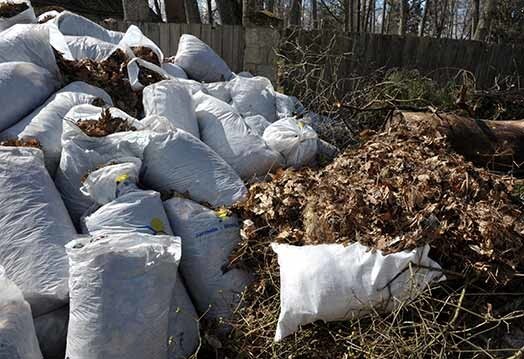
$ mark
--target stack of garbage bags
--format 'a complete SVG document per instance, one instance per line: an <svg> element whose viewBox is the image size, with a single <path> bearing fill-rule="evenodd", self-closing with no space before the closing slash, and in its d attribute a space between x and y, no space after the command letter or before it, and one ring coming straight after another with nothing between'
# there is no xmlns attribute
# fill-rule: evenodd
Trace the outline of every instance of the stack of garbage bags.
<svg viewBox="0 0 524 359"><path fill-rule="evenodd" d="M300 116L306 111L297 99L276 92L269 80L246 73L236 75L210 47L192 35L182 35L176 56L169 58L134 25L125 33L110 31L79 15L67 11L42 14L46 22L38 25L29 1L26 13L0 20L0 104L3 110L0 120L0 140L6 140L0 151L0 358L143 359L188 358L201 344L199 329L201 320L222 323L232 314L252 276L241 269L226 270L230 254L240 240L239 218L225 209L247 198L246 183L263 179L280 168L306 166L314 161L321 147L337 151L321 141L309 123ZM55 51L70 61L106 59L119 49L128 55L127 74L134 91L142 91L144 112L136 119L114 106L110 95L99 87L82 82L65 84L56 62ZM83 124L96 124L105 117L125 122L127 129L93 135ZM164 80L146 86L139 81L142 68L155 72ZM135 47L148 48L159 63L148 62L133 53ZM26 146L26 139L36 140L37 145Z"/></svg>

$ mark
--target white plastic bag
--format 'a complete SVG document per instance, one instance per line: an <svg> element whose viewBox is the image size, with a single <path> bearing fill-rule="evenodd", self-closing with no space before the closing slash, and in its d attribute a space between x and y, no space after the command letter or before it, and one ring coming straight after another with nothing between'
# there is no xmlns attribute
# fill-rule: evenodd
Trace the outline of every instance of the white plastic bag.
<svg viewBox="0 0 524 359"><path fill-rule="evenodd" d="M187 75L183 69L179 66L173 63L169 62L166 62L162 64L162 69L167 72L170 76L181 79L188 79Z"/></svg>
<svg viewBox="0 0 524 359"><path fill-rule="evenodd" d="M123 33L108 30L92 21L80 15L68 11L64 11L59 15L50 21L58 26L58 28L63 35L78 36L88 36L96 38L109 43L118 44L123 39L124 35Z"/></svg>
<svg viewBox="0 0 524 359"><path fill-rule="evenodd" d="M28 5L28 9L27 9L16 15L12 17L8 18L4 18L0 17L0 32L1 32L17 24L29 24L36 23L37 21L34 11L33 7L31 5L30 1L24 0L1 0L0 5L6 3L17 4L24 3Z"/></svg>
<svg viewBox="0 0 524 359"><path fill-rule="evenodd" d="M273 250L277 253L280 270L280 285L281 309L275 339L278 341L297 331L301 325L305 325L320 320L328 322L356 318L373 310L391 310L397 304L415 294L432 282L442 278L442 273L438 270L440 266L428 257L429 246L399 253L384 255L379 251L373 250L358 243L347 246L336 244L297 247L285 244L272 244ZM427 270L416 265L433 268L437 270Z"/></svg>
<svg viewBox="0 0 524 359"><path fill-rule="evenodd" d="M265 129L271 125L272 124L263 117L264 116L259 115L255 115L253 116L248 116L244 118L244 119L246 123L254 134L256 134L261 137L263 136Z"/></svg>
<svg viewBox="0 0 524 359"><path fill-rule="evenodd" d="M6 277L4 269L0 265L0 358L5 359L43 359L39 347L32 318L30 305L26 302L20 289L10 280Z"/></svg>
<svg viewBox="0 0 524 359"><path fill-rule="evenodd" d="M42 150L34 148L0 147L0 212L0 265L4 266L7 274L22 290L27 301L31 304L33 313L36 316L61 306L68 301L68 289L67 284L68 266L64 245L76 237L76 232L58 192L44 165Z"/></svg>
<svg viewBox="0 0 524 359"><path fill-rule="evenodd" d="M100 62L106 59L117 49L117 45L89 36L65 36L64 39L68 47L73 59L78 60L85 59L89 59Z"/></svg>
<svg viewBox="0 0 524 359"><path fill-rule="evenodd" d="M229 104L232 100L229 86L229 82L216 82L212 83L203 84L203 92L209 95Z"/></svg>
<svg viewBox="0 0 524 359"><path fill-rule="evenodd" d="M37 21L39 23L43 23L47 22L51 20L60 14L60 12L56 10L51 10L43 13L38 16Z"/></svg>
<svg viewBox="0 0 524 359"><path fill-rule="evenodd" d="M272 84L267 78L257 76L252 78L237 77L229 83L233 105L242 116L262 115L268 122L274 122L277 120L276 111L276 101Z"/></svg>
<svg viewBox="0 0 524 359"><path fill-rule="evenodd" d="M148 145L145 150L143 159L144 167L143 177L145 185L160 192L167 191L173 191L188 195L196 201L209 203L212 207L229 206L245 198L247 190L243 182L233 169L223 159L204 143L190 134L182 130L153 134Z"/></svg>
<svg viewBox="0 0 524 359"><path fill-rule="evenodd" d="M240 230L238 219L235 215L230 215L225 211L214 211L190 200L175 197L163 203L175 235L183 237L182 256L180 267L181 274L186 280L187 287L195 301L195 305L200 314L205 314L205 318L210 319L229 318L238 303L242 292L249 283L250 277L246 272L236 269L224 272L223 268L228 264L229 256L240 240Z"/></svg>
<svg viewBox="0 0 524 359"><path fill-rule="evenodd" d="M233 167L242 179L249 180L265 176L283 165L284 161L281 155L267 146L262 137L252 133L242 117L238 114L232 106L200 91L194 97L196 108L195 108L201 133L201 140L208 145Z"/></svg>
<svg viewBox="0 0 524 359"><path fill-rule="evenodd" d="M194 107L192 96L188 89L176 80L167 80L146 87L143 92L143 99L144 111L146 116L162 116L166 118L172 123L175 128L181 129L191 134L197 138L200 138L199 129Z"/></svg>
<svg viewBox="0 0 524 359"><path fill-rule="evenodd" d="M2 131L18 122L26 115L42 104L57 88L59 84L55 76L45 69L31 63L19 62L9 62L7 63L0 63L0 108L2 108L2 115L0 118L0 131Z"/></svg>
<svg viewBox="0 0 524 359"><path fill-rule="evenodd" d="M168 336L168 323L171 298L181 253L180 238L169 236L154 236L145 234L131 233L107 235L102 238L89 238L72 241L66 247L70 263L70 316L67 340L66 357L77 359L166 359Z"/></svg>
<svg viewBox="0 0 524 359"><path fill-rule="evenodd" d="M47 70L58 79L59 77L59 71L50 41L50 33L47 25L31 24L20 24L12 27L2 32L0 36L0 63L13 62L26 62L35 64Z"/></svg>
<svg viewBox="0 0 524 359"><path fill-rule="evenodd" d="M78 105L69 111L63 124L62 144L63 148L59 167L56 173L55 183L60 191L74 223L78 225L81 217L90 207L93 203L91 199L83 194L80 190L82 183L81 179L89 172L94 170L99 166L122 157L135 157L141 159L145 148L149 142L149 131L135 131L114 133L105 137L91 137L84 133L76 124L81 119L99 119L103 109L90 105ZM113 116L125 119L133 126L140 130L143 126L136 120L117 108L109 108Z"/></svg>
<svg viewBox="0 0 524 359"><path fill-rule="evenodd" d="M274 150L280 153L285 158L286 166L298 168L311 162L316 156L318 148L318 135L310 126L299 120L292 118L287 118L276 122L267 127L264 133L263 137L267 144Z"/></svg>
<svg viewBox="0 0 524 359"><path fill-rule="evenodd" d="M59 163L62 146L61 147L62 124L66 115L70 109L77 105L84 104L90 104L96 99L101 99L108 105L112 105L111 97L103 90L82 82L73 82L51 96L46 102L13 126L0 133L0 138L6 139L11 138L20 138L29 137L36 138L40 143L44 152L46 166L51 176L53 176Z"/></svg>
<svg viewBox="0 0 524 359"><path fill-rule="evenodd" d="M187 75L194 80L206 82L212 82L227 81L232 78L233 74L227 64L206 44L195 36L187 34L183 34L180 38L177 53L175 57L175 63L184 69Z"/></svg>
<svg viewBox="0 0 524 359"><path fill-rule="evenodd" d="M45 359L61 359L65 358L65 353L69 312L69 305L66 305L61 308L40 316L33 319L36 332L41 351Z"/></svg>
<svg viewBox="0 0 524 359"><path fill-rule="evenodd" d="M127 30L120 42L119 41L118 47L128 54L130 58L134 57L132 49L134 47L144 47L150 49L155 53L158 58L160 64L162 64L164 60L164 56L161 50L153 41L146 37L138 27L132 24Z"/></svg>
<svg viewBox="0 0 524 359"><path fill-rule="evenodd" d="M157 192L139 190L136 185L141 165L141 160L127 158L121 160L126 162L108 166L91 173L85 182L82 189L84 193L89 193L96 202L105 204L92 214L86 218L86 226L90 234L96 234L103 235L121 233L172 234L172 230L166 215L160 196ZM195 352L199 342L199 330L198 317L182 281L178 274L174 287L169 315L168 348L169 358L176 359L188 357Z"/></svg>
<svg viewBox="0 0 524 359"><path fill-rule="evenodd" d="M276 110L278 119L282 119L293 116L296 110L295 107L295 102L293 98L284 94L279 93L275 91Z"/></svg>

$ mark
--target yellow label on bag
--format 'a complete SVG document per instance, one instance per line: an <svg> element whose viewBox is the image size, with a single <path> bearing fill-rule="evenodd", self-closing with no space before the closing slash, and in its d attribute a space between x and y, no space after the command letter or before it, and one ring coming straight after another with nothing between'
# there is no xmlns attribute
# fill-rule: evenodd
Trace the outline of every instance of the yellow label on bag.
<svg viewBox="0 0 524 359"><path fill-rule="evenodd" d="M116 182L118 183L123 182L129 179L129 175L128 174L124 174L122 175L121 175L116 178Z"/></svg>
<svg viewBox="0 0 524 359"><path fill-rule="evenodd" d="M164 224L161 219L157 218L153 218L151 222L151 228L156 232L164 232Z"/></svg>
<svg viewBox="0 0 524 359"><path fill-rule="evenodd" d="M302 121L298 121L298 124L299 128L302 128L300 129L304 128L305 125L304 124Z"/></svg>
<svg viewBox="0 0 524 359"><path fill-rule="evenodd" d="M229 211L227 209L223 208L221 209L219 209L216 211L215 212L218 218L224 219L228 217Z"/></svg>

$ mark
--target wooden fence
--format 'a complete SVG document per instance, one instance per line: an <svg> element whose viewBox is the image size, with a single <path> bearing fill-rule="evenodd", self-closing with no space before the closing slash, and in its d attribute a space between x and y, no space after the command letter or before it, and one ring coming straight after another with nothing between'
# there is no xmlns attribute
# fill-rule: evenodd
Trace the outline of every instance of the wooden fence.
<svg viewBox="0 0 524 359"><path fill-rule="evenodd" d="M524 75L524 46L490 44L474 41L427 38L412 36L385 35L365 33L344 34L327 31L299 31L287 30L281 31L265 28L245 28L241 26L217 26L194 24L136 23L146 35L158 44L167 56L176 55L179 38L184 33L193 34L209 44L226 62L236 72L247 70L257 73L257 69L266 69L262 74L275 80L276 76L268 75L268 67L276 74L276 57L271 55L284 39L321 53L334 40L335 54L346 54L344 62L337 69L337 77L341 78L355 74L365 74L377 69L400 68L417 69L426 74L430 73L438 79L445 80L456 75L459 69L465 69L474 74L480 86L491 86L496 76L511 75L520 77ZM130 22L115 22L110 28L124 32ZM293 59L293 55L287 45L277 50Z"/></svg>

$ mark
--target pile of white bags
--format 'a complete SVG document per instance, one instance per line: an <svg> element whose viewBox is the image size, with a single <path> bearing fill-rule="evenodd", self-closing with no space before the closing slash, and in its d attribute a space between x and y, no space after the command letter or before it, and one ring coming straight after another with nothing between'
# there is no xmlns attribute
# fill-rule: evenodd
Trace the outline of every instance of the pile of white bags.
<svg viewBox="0 0 524 359"><path fill-rule="evenodd" d="M45 101L58 87L59 83L54 74L43 68L32 63L24 62L8 62L4 63L0 63L0 108L2 108L2 115L0 118L0 132L15 124L25 116Z"/></svg>
<svg viewBox="0 0 524 359"><path fill-rule="evenodd" d="M40 143L44 152L45 162L51 176L53 176L59 163L62 148L61 144L62 124L67 114L74 106L84 104L89 104L99 98L108 105L113 105L110 96L103 90L82 82L73 82L54 94L41 106L36 109L13 126L0 133L0 138L4 139L15 138L21 139L27 137L36 138Z"/></svg>
<svg viewBox="0 0 524 359"><path fill-rule="evenodd" d="M9 278L15 282L23 292L26 299L31 305L35 317L61 306L68 301L68 288L67 284L68 266L64 245L76 237L76 232L58 192L44 165L42 150L33 148L0 147L0 221L0 264L4 267Z"/></svg>
<svg viewBox="0 0 524 359"><path fill-rule="evenodd" d="M259 177L263 177L282 166L285 161L279 153L271 149L261 137L252 133L249 127L241 116L237 113L233 107L209 95L200 92L194 95L196 110L202 141L208 145L233 167L242 179L249 180Z"/></svg>
<svg viewBox="0 0 524 359"><path fill-rule="evenodd" d="M373 310L392 310L397 304L415 294L432 282L443 278L439 265L428 258L429 246L423 248L386 255L357 243L347 246L336 244L297 247L285 244L273 244L272 248L278 255L278 262L280 267L281 309L275 339L278 341L297 331L299 327L320 320L328 322L352 319L368 313ZM435 270L429 270L424 268L435 268Z"/></svg>
<svg viewBox="0 0 524 359"><path fill-rule="evenodd" d="M210 82L228 81L232 78L233 74L227 64L209 46L193 35L183 34L180 38L177 53L175 57L175 63L181 67L189 77L197 81Z"/></svg>
<svg viewBox="0 0 524 359"><path fill-rule="evenodd" d="M187 287L194 300L200 314L205 314L205 318L210 319L228 318L239 301L241 293L250 282L250 277L247 273L237 269L224 272L223 268L227 266L230 254L240 241L240 229L237 216L221 211L214 211L190 200L175 197L163 203L175 235L183 237L182 258L180 269L183 277L187 279Z"/></svg>
<svg viewBox="0 0 524 359"><path fill-rule="evenodd" d="M294 118L287 118L279 121L272 124L265 129L263 137L269 147L278 152L285 158L285 167L293 167L298 168L311 162L317 154L318 146L318 135L310 126L301 121Z"/></svg>
<svg viewBox="0 0 524 359"><path fill-rule="evenodd" d="M18 287L10 280L6 276L4 270L0 264L0 358L7 359L41 359L43 358L39 348L29 304L25 301L22 293Z"/></svg>
<svg viewBox="0 0 524 359"><path fill-rule="evenodd" d="M156 83L145 88L143 92L143 102L145 115L150 116L154 115L166 117L172 123L175 128L181 129L191 134L197 138L200 138L198 124L191 94L188 89L177 80L169 80Z"/></svg>
<svg viewBox="0 0 524 359"><path fill-rule="evenodd" d="M63 35L78 36L89 36L109 43L118 44L123 39L124 35L123 33L108 30L86 18L68 11L64 11L50 21L55 24Z"/></svg>
<svg viewBox="0 0 524 359"><path fill-rule="evenodd" d="M26 0L0 0L0 5L5 3L14 4L20 4L24 3L27 4L28 8L20 13L12 17L8 18L4 18L0 17L0 32L1 32L17 24L27 24L36 23L37 21L34 11L33 7L31 5L30 1Z"/></svg>
<svg viewBox="0 0 524 359"><path fill-rule="evenodd" d="M272 84L267 78L261 77L246 78L244 77L237 77L229 83L232 100L233 105L242 116L247 116L262 115L268 122L274 122L277 120L276 109L276 102L274 90Z"/></svg>
<svg viewBox="0 0 524 359"><path fill-rule="evenodd" d="M166 234L172 235L173 233L165 212L160 196L157 192L140 190L137 186L141 164L140 159L126 158L120 163L102 168L90 174L84 183L82 191L103 206L86 218L86 228L91 235L101 235L124 233ZM169 344L168 351L170 359L186 358L194 353L199 343L199 326L197 314L181 278L177 275L169 313Z"/></svg>
<svg viewBox="0 0 524 359"><path fill-rule="evenodd" d="M186 194L195 201L209 203L212 207L229 206L244 199L247 193L246 187L235 171L215 152L204 143L190 134L182 130L173 130L175 131L153 134L150 138L149 144L145 149L143 157L144 168L143 177L145 185L160 192L167 192L174 191L182 194Z"/></svg>
<svg viewBox="0 0 524 359"><path fill-rule="evenodd" d="M180 239L172 236L154 236L145 234L131 233L109 235L99 238L80 239L69 243L66 247L70 262L70 316L68 332L66 357L77 359L165 359L168 345L168 325L171 297L175 282L178 263L181 255Z"/></svg>
<svg viewBox="0 0 524 359"><path fill-rule="evenodd" d="M103 109L90 105L80 105L74 107L69 111L63 124L62 143L63 148L59 168L57 169L55 182L62 195L64 201L75 224L79 225L79 220L92 204L92 200L80 191L82 184L81 179L89 172L94 170L99 166L122 157L135 157L141 159L145 148L149 142L149 136L147 131L136 131L115 133L104 137L91 137L84 133L76 124L79 120L86 119L99 120ZM143 127L139 122L122 111L115 108L108 109L113 116L127 120L130 124L138 129Z"/></svg>

